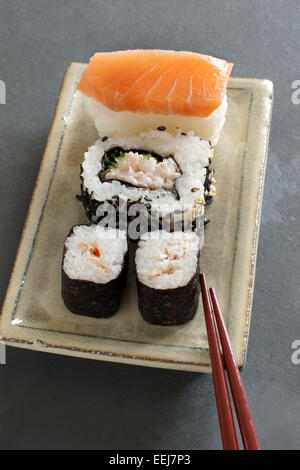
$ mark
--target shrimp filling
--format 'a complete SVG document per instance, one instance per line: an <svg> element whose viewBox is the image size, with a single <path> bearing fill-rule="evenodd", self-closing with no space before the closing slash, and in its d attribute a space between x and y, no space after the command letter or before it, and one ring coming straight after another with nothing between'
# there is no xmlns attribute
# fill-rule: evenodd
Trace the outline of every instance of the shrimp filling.
<svg viewBox="0 0 300 470"><path fill-rule="evenodd" d="M170 190L174 189L175 181L181 174L180 170L173 157L171 156L163 158L153 153L144 151L123 151L122 149L116 148L107 153L103 161L103 165L102 178L109 180L118 180L126 182L136 187L148 188L154 190L161 188Z"/></svg>
<svg viewBox="0 0 300 470"><path fill-rule="evenodd" d="M80 242L78 245L83 248L82 253L83 254L85 253L87 258L87 262L93 263L95 265L99 268L102 269L105 274L109 273L108 272L108 269L103 263L101 258L102 254L97 244L98 243L94 241L89 245L84 242Z"/></svg>

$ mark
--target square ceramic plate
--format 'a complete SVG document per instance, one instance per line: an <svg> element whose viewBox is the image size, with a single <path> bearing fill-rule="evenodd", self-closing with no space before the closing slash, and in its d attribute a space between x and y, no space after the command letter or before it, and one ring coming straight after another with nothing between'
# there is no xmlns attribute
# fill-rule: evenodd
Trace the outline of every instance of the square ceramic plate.
<svg viewBox="0 0 300 470"><path fill-rule="evenodd" d="M84 153L97 139L97 134L92 120L84 106L82 96L74 90L86 64L72 63L66 73L51 130L44 155L2 312L0 326L1 339L9 345L62 354L140 365L193 371L210 372L210 360L201 300L195 319L185 325L165 327L149 325L142 319L137 307L135 280L133 268L129 274L128 286L119 312L111 319L96 319L74 315L66 309L61 299L60 290L61 260L64 240L72 225L87 222L82 205L74 196L80 192L79 169ZM249 331L261 207L271 113L273 88L271 81L241 78L230 78L228 90L229 105L226 123L216 150L213 164L216 170L217 194L213 204L207 208L206 215L212 220L206 229L204 247L201 251L201 271L205 272L209 284L215 287L227 325L237 362L241 368L245 361Z"/></svg>

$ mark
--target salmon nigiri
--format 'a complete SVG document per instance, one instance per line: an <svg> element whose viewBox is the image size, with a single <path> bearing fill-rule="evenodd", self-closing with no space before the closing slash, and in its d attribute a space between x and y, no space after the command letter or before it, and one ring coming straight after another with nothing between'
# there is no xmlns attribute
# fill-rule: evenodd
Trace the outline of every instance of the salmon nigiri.
<svg viewBox="0 0 300 470"><path fill-rule="evenodd" d="M117 131L121 134L128 134L158 125L164 125L171 133L178 127L186 131L193 130L196 134L205 139L216 140L224 122L227 107L226 92L227 83L232 69L232 64L224 60L193 52L158 50L130 50L126 51L106 52L97 53L92 57L77 87L83 94L93 99L97 103L96 110L96 126L102 132Z"/></svg>

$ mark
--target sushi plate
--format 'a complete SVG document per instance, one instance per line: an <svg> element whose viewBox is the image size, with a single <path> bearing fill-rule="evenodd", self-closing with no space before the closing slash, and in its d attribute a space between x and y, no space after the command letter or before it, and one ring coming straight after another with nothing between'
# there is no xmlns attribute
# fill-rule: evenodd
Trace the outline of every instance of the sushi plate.
<svg viewBox="0 0 300 470"><path fill-rule="evenodd" d="M79 168L84 152L98 139L94 123L76 86L86 64L72 63L66 73L19 248L0 318L0 339L8 345L36 350L108 361L164 368L202 372L211 372L206 332L201 302L194 320L180 326L160 326L147 324L138 312L134 271L132 262L127 286L119 312L109 319L97 319L74 315L65 308L60 293L61 260L64 240L72 225L87 222L81 203L74 197L80 192ZM229 104L226 122L216 149L213 165L216 171L217 193L213 204L206 209L206 216L212 220L206 227L204 247L201 251L201 271L206 273L208 283L216 288L239 367L245 364L250 323L260 219L273 95L273 86L269 80L241 78L231 78L228 87Z"/></svg>

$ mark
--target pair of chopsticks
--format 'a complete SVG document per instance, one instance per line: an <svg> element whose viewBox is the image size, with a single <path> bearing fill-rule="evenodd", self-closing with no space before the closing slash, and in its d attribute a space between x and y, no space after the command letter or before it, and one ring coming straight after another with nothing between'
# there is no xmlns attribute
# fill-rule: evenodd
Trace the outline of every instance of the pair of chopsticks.
<svg viewBox="0 0 300 470"><path fill-rule="evenodd" d="M241 378L232 350L228 334L221 311L214 289L212 287L208 290L205 275L200 273L200 278L205 319L209 346L216 402L223 446L224 450L239 450L228 389L223 363L216 327L217 326L220 340L222 348L224 361L227 372L233 400L244 447L247 450L259 450L260 448L253 420L244 387Z"/></svg>

